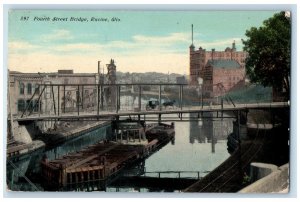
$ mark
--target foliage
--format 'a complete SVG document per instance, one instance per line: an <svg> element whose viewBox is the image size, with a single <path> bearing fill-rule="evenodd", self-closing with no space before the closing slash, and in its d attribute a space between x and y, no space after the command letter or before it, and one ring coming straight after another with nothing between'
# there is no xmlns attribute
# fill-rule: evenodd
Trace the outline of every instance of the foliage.
<svg viewBox="0 0 300 202"><path fill-rule="evenodd" d="M264 86L271 86L279 92L286 91L289 95L290 89L290 78L291 44L291 21L289 15L288 17L284 11L276 14L272 17L264 21L263 26L258 28L254 27L246 31L247 40L242 40L244 45L244 49L248 54L246 61L246 72L252 83L260 83Z"/></svg>
<svg viewBox="0 0 300 202"><path fill-rule="evenodd" d="M249 86L245 86L244 88L234 91L232 91L228 92L226 96L223 97L229 96L232 99L234 103L255 103L268 102L272 101L272 89L269 87L264 87L260 85L253 84Z"/></svg>

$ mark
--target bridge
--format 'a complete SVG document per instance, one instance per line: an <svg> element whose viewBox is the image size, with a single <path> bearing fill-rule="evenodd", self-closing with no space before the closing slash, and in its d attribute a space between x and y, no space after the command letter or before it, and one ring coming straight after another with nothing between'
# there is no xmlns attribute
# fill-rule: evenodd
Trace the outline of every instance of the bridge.
<svg viewBox="0 0 300 202"><path fill-rule="evenodd" d="M213 112L217 112L219 117L221 117L223 112L241 111L252 110L250 109L263 110L281 108L286 108L290 106L289 102L274 102L272 103L261 103L239 104L235 104L235 106L229 104L223 105L199 106L182 107L180 108L176 107L172 108L167 108L155 110L143 110L139 111L131 110L118 110L117 112L107 111L101 111L101 113L97 113L97 111L88 111L68 112L61 114L32 114L29 116L15 116L14 121L22 122L25 121L32 121L55 120L108 120L113 118L111 117L123 117L142 116L147 117L145 116L157 115L161 118L162 115L175 114L179 116L172 119L179 120L184 120L182 114L196 113ZM154 119L158 120L156 117ZM150 120L152 118L147 118Z"/></svg>
<svg viewBox="0 0 300 202"><path fill-rule="evenodd" d="M202 87L198 86L192 86L185 84L174 84L164 83L158 84L134 83L132 84L41 84L34 92L30 99L27 100L25 105L18 106L18 110L9 110L13 112L7 119L20 122L41 121L96 120L107 120L137 117L138 120L143 119L149 121L159 121L163 119L171 121L189 121L191 118L186 119L182 114L198 113L198 118L206 112L216 112L218 118L223 118L223 112L236 112L245 111L253 109L261 110L280 108L287 108L290 106L289 102L252 103L242 104L237 104L228 96L224 92L221 96L213 98L205 98ZM154 105L149 107L149 100L153 99L157 100ZM10 103L18 103L20 100L14 100L10 95ZM176 115L170 118L170 114Z"/></svg>

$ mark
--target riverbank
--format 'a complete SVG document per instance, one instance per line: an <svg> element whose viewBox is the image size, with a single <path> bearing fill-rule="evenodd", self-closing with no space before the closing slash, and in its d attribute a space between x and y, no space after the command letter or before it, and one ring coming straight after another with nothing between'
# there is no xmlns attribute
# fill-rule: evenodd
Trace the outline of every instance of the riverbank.
<svg viewBox="0 0 300 202"><path fill-rule="evenodd" d="M29 141L16 140L12 139L8 140L7 145L7 158L18 157L23 156L21 155L29 154L34 151L50 147L54 147L66 141L77 137L81 135L97 129L111 124L111 121L75 121L71 122L57 122L52 129L50 129L46 132L43 133L38 130L38 128L30 126L19 126L18 128L22 127L25 131L28 137L34 137L32 138L27 138ZM32 128L29 130L26 128Z"/></svg>

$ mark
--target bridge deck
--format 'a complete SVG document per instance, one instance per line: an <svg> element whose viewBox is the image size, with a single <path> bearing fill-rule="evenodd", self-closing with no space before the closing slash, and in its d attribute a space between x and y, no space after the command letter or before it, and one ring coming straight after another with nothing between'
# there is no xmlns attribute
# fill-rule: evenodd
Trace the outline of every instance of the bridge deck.
<svg viewBox="0 0 300 202"><path fill-rule="evenodd" d="M69 112L58 115L52 114L54 115L44 114L33 114L29 116L25 117L17 116L14 117L14 121L37 121L59 119L85 119L102 118L106 117L106 118L118 116L127 116L148 115L171 114L195 113L208 112L219 112L234 111L252 109L262 109L277 108L281 108L290 107L289 102L275 102L271 103L262 103L240 104L236 104L235 106L231 105L223 105L223 107L220 105L203 106L203 108L200 106L196 106L177 108L179 107L173 108L163 108L160 110L154 110L146 111L148 110L137 111L131 110L133 111L124 110L114 111L116 112L108 111L102 111L97 114L97 111L83 112L76 112Z"/></svg>

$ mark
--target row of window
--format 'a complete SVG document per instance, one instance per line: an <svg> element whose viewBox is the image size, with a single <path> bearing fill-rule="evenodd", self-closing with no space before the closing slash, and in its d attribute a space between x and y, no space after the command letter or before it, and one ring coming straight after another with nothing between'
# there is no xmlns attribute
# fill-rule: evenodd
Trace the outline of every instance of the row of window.
<svg viewBox="0 0 300 202"><path fill-rule="evenodd" d="M24 83L20 83L19 86L19 93L23 95L24 93L25 95L25 85ZM31 83L27 83L27 94L32 94L32 92L33 88ZM34 87L34 91L35 89L36 93L39 93L39 84L35 84Z"/></svg>
<svg viewBox="0 0 300 202"><path fill-rule="evenodd" d="M26 108L30 111L38 112L37 111L39 110L40 102L37 101L39 100L32 100L30 103L30 100L19 99L17 104L17 108L19 112L23 112Z"/></svg>

